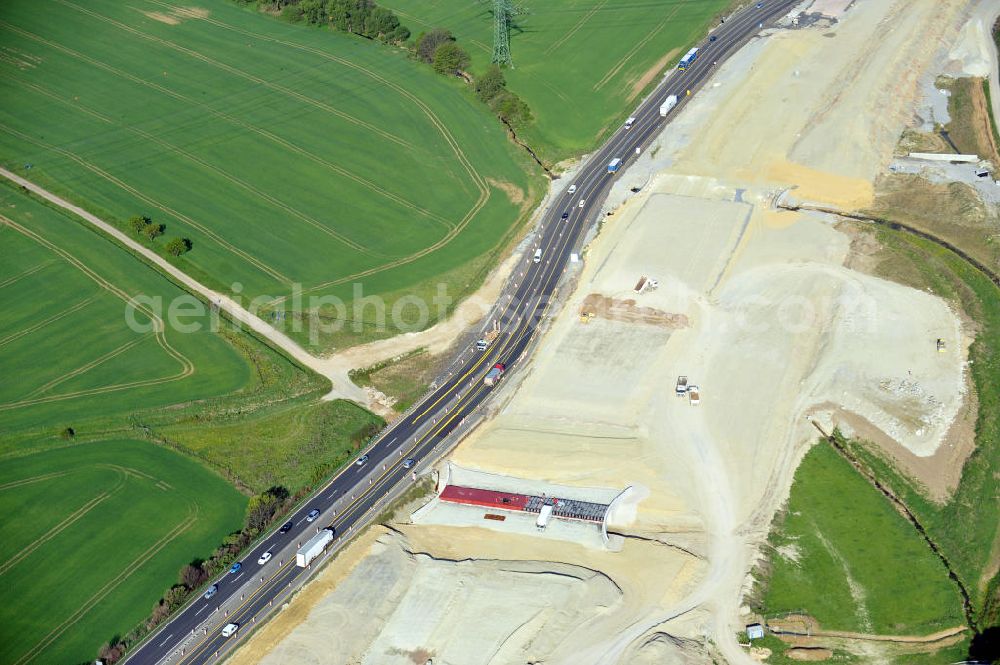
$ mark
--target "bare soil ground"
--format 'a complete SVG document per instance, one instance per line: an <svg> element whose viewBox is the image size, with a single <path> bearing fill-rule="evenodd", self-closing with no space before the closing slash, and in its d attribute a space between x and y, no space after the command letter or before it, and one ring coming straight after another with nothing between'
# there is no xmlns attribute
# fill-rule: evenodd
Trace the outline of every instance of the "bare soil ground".
<svg viewBox="0 0 1000 665"><path fill-rule="evenodd" d="M673 314L650 307L643 307L638 305L635 299L618 300L599 294L590 294L584 300L580 308L581 316L591 313L603 319L631 323L643 323L670 328L679 328L686 327L689 323L686 316L678 314Z"/></svg>
<svg viewBox="0 0 1000 665"><path fill-rule="evenodd" d="M421 524L400 526L406 550L439 561L463 561L494 576L493 561L519 561L543 579L560 565L583 567L618 587L616 599L582 608L559 601L539 604L539 592L512 582L501 589L454 566L436 568L433 584L411 584L369 621L377 634L357 636L360 662L405 662L403 653L450 653L504 653L495 662L609 663L708 662L707 636L726 663L753 662L734 637L743 624L738 610L749 572L775 512L787 495L794 469L815 435L808 419L833 420L839 412L862 417L919 459L936 454L964 403L966 335L960 317L941 298L852 269L872 264L850 259L857 240L824 216L772 210L773 199L785 189L795 198L855 210L873 205L876 178L892 158L900 133L913 113L917 78L958 30L966 0L871 0L851 6L833 27L782 32L745 50L718 71L716 83L692 101L635 168L660 168L640 194L612 215L587 253L584 270L564 309L551 323L530 365L498 390L498 413L459 447L453 458L464 467L518 479L574 487L633 487L632 505L614 515L609 529L625 535L621 551L603 550L491 527ZM523 619L528 634L551 625L553 640L528 648L524 633L470 627L454 618L483 612L479 583L495 590L492 616L521 616L522 607L534 608L542 619ZM321 603L279 649L320 644L340 612L325 615ZM675 397L672 384L679 373L702 387L700 406ZM637 295L632 291L640 274L660 281L658 290ZM583 628L567 631L547 618L569 612ZM687 319L684 327L648 324L666 314ZM580 311L599 310L617 313L581 322ZM936 353L934 339L947 339L949 354ZM671 164L653 167L655 154L670 156ZM417 588L424 604L412 602Z"/></svg>

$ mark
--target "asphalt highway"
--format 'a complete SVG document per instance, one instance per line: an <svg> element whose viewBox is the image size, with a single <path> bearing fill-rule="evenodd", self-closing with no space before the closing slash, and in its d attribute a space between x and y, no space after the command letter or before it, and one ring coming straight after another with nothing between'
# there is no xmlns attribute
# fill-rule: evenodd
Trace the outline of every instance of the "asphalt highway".
<svg viewBox="0 0 1000 665"><path fill-rule="evenodd" d="M467 416L476 410L494 389L483 384L483 376L496 363L505 363L508 372L515 371L545 313L574 251L578 251L584 233L597 216L617 175L608 173L607 163L620 157L623 171L650 142L712 74L713 69L767 25L802 0L765 0L741 10L713 30L714 40L705 39L699 46L699 57L685 72L673 71L633 114L636 119L630 129L621 128L588 160L577 176L575 194L564 191L556 197L537 231L536 244L514 271L514 283L497 304L489 320L500 320L500 334L484 353L473 353L459 371L383 432L367 452L368 463L345 468L290 516L293 527L288 533L272 532L242 558L242 570L215 580L219 590L211 599L197 598L128 656L127 663L138 665L213 663L223 656L310 574L310 569L295 566L294 549L323 527L332 527L338 537L348 536L366 524L381 498L412 472L402 467L404 459L413 458L421 469L431 462L431 451ZM673 93L680 101L665 119L659 115L660 104ZM224 638L219 632L228 621L241 625L236 637ZM309 523L305 516L314 508L322 511L319 518ZM266 565L256 564L263 552L273 553ZM543 252L539 263L532 261L535 247Z"/></svg>

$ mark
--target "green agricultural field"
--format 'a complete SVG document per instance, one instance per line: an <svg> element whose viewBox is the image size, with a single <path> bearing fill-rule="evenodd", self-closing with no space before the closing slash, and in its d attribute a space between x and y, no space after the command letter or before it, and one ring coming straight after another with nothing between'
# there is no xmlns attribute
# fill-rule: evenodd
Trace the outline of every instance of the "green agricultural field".
<svg viewBox="0 0 1000 665"><path fill-rule="evenodd" d="M251 384L254 378L247 362L223 337L204 330L183 334L167 326L157 331L148 314L136 309L134 319L140 327L136 333L127 322L126 302L140 294L162 298L161 319L165 319L168 304L186 293L125 251L118 248L81 223L8 187L0 190L0 232L5 254L0 266L0 296L5 304L0 317L0 363L9 379L0 385L0 455L21 449L12 434L25 431L52 437L68 426L85 435L88 429L83 423L96 417L124 419L127 414L143 409L197 400L237 391Z"/></svg>
<svg viewBox="0 0 1000 665"><path fill-rule="evenodd" d="M330 31L290 25L221 0L119 2L115 0L12 0L0 6L0 163L122 225L131 215L144 214L166 227L164 236L150 243L161 252L170 237L189 238L194 248L175 260L180 267L212 286L280 308L290 307L293 285L302 285L305 309L311 296L334 296L349 303L360 295L400 294L446 277L449 295L456 299L478 286L462 269L481 257L501 251L540 196L543 188L527 157L507 139L501 126L458 80L450 80L411 60L405 51ZM364 327L364 339L381 334Z"/></svg>
<svg viewBox="0 0 1000 665"><path fill-rule="evenodd" d="M511 52L515 68L504 71L510 89L526 100L536 118L534 124L519 133L548 163L590 150L619 123L656 81L678 61L685 50L705 34L717 15L733 3L729 0L679 0L618 2L606 0L528 0L521 3L529 13L517 17L511 33ZM471 56L473 73L482 73L491 61L493 37L493 19L489 2L470 0L386 0L380 4L392 8L415 35L437 27L449 29Z"/></svg>
<svg viewBox="0 0 1000 665"><path fill-rule="evenodd" d="M75 663L91 659L101 643L145 618L162 591L175 582L178 568L197 554L208 554L225 533L240 528L246 499L218 476L178 454L142 441L115 440L76 444L16 457L6 456L0 467L0 511L4 516L0 552L0 661L7 663Z"/></svg>
<svg viewBox="0 0 1000 665"><path fill-rule="evenodd" d="M343 463L379 420L347 402L317 402L329 383L300 369L254 339L222 322L218 333L205 329L185 333L172 326L133 330L127 322L126 302L137 295L148 298L150 313L136 312L135 323L150 324L159 298L165 311L185 293L146 264L79 221L7 185L0 189L0 235L4 259L0 264L0 363L7 379L0 388L0 510L5 516L0 541L0 585L5 594L0 605L0 662L82 662L92 657L102 642L137 625L176 577L179 567L196 556L207 557L228 532L240 528L246 499L233 485L254 493L279 484L293 492Z"/></svg>
<svg viewBox="0 0 1000 665"><path fill-rule="evenodd" d="M910 525L894 509L889 502L844 460L829 444L822 442L809 451L797 470L787 507L770 537L772 552L769 577L763 584L762 611L769 616L785 612L804 612L818 620L824 629L855 631L865 633L919 635L964 624L959 594L945 568Z"/></svg>

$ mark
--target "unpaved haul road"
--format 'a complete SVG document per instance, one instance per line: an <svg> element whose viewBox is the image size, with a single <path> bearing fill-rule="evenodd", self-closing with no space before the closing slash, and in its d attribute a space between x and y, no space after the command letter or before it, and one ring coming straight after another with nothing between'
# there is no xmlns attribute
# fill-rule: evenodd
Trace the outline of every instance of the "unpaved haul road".
<svg viewBox="0 0 1000 665"><path fill-rule="evenodd" d="M215 304L234 320L248 327L304 366L329 379L333 387L326 399L343 398L363 404L368 404L368 396L341 372L333 370L330 363L307 352L297 343L230 298L209 288L191 277L148 248L137 242L111 224L37 185L0 166L0 175L9 180L92 224L153 264L192 292Z"/></svg>

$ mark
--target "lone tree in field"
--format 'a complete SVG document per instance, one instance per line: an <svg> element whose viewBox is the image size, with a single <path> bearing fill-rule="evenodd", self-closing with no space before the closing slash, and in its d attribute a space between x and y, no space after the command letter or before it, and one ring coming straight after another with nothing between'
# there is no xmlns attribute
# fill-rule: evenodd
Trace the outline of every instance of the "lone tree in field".
<svg viewBox="0 0 1000 665"><path fill-rule="evenodd" d="M192 244L190 240L186 238L173 238L167 243L165 248L168 253L176 257L190 250L192 246Z"/></svg>
<svg viewBox="0 0 1000 665"><path fill-rule="evenodd" d="M434 53L433 67L438 73L445 74L456 74L460 71L468 67L470 60L468 54L459 46L453 42L446 42L437 47Z"/></svg>

